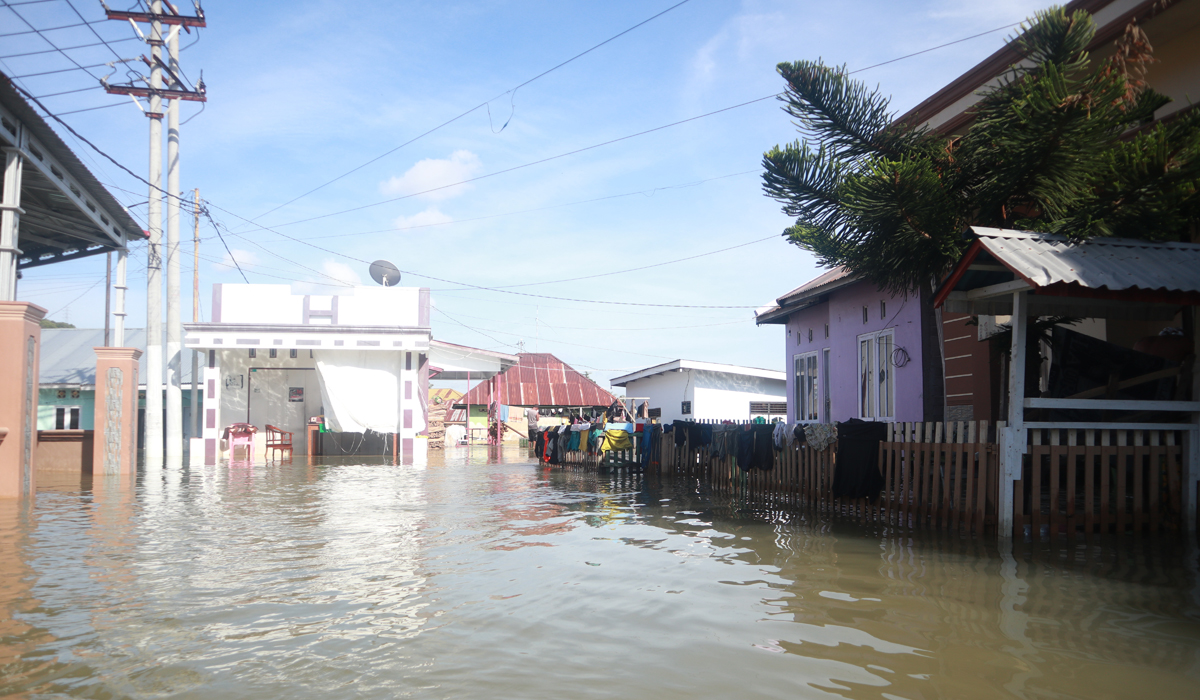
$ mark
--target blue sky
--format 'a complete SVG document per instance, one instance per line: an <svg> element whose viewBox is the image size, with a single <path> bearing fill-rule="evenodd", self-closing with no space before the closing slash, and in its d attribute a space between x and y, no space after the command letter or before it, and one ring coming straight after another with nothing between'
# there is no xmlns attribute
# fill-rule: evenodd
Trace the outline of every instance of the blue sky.
<svg viewBox="0 0 1200 700"><path fill-rule="evenodd" d="M182 186L199 189L218 221L232 229L225 240L252 283L295 282L317 294L369 279L364 262L383 257L412 272L462 283L554 297L672 305L680 308L583 303L475 289L408 274L401 283L433 288L435 338L481 348L551 352L599 380L676 358L784 369L780 327L755 327L752 310L820 273L809 255L779 238L790 221L760 190L761 153L797 135L776 101L769 100L463 185L343 213L337 213L544 159L776 93L783 87L774 67L779 61L817 58L858 69L1022 20L1045 3L1010 0L991 2L816 2L693 0L509 95L511 88L674 4L663 2L204 2L209 26L182 56L183 71L195 81L202 70L210 101L182 130ZM862 72L859 77L891 95L897 111L911 107L1001 46L1007 30ZM118 102L121 106L66 115L62 118L122 164L145 174L148 122L128 99L94 89L45 99L59 113ZM29 270L18 295L81 327L103 324L103 257ZM146 187L60 130L97 177L144 223ZM201 300L205 320L212 283L242 280L207 221L201 224ZM488 105L257 221L311 246L245 223L497 95ZM67 0L48 0L14 7L38 29L80 22ZM20 79L35 96L97 85L83 70ZM0 59L0 69L13 76L74 67L61 53ZM140 246L131 257L129 324L141 327L145 314L145 254ZM31 34L0 39L3 56L50 48L44 38ZM59 47L96 42L87 26L45 33ZM84 67L115 58L104 46L69 51ZM634 272L538 285L661 263L743 244L732 250ZM107 40L133 36L128 23L104 22L91 26ZM0 35L28 28L10 8L0 8ZM147 46L128 40L112 45L123 58L147 53ZM103 18L98 2L70 0L89 21ZM191 292L191 243L184 250L184 286ZM191 319L190 294L185 294L183 316Z"/></svg>

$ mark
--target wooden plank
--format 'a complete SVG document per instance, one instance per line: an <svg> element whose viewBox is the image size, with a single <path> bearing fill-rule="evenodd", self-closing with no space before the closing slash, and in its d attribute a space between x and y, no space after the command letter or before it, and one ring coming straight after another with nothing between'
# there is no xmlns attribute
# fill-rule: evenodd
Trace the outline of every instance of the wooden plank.
<svg viewBox="0 0 1200 700"><path fill-rule="evenodd" d="M1149 453L1144 444L1144 430L1133 431L1133 442L1131 474L1134 481L1133 486L1133 508L1132 519L1134 531L1138 533L1143 532L1145 525L1145 512L1144 504L1146 495L1145 490Z"/></svg>
<svg viewBox="0 0 1200 700"><path fill-rule="evenodd" d="M1066 530L1065 513L1060 505L1062 473L1067 451L1060 443L1060 430L1050 430L1049 467L1050 480L1049 487L1049 512L1048 516L1050 538L1054 538Z"/></svg>
<svg viewBox="0 0 1200 700"><path fill-rule="evenodd" d="M1165 441L1164 457L1166 464L1168 491L1168 507L1171 517L1182 516L1181 501L1182 492L1181 485L1182 474L1175 457L1179 448L1176 444L1176 431L1164 431Z"/></svg>
<svg viewBox="0 0 1200 700"><path fill-rule="evenodd" d="M1165 450L1160 444L1161 431L1150 431L1149 436L1149 507L1149 526L1152 531L1160 531L1164 529L1166 524L1162 507L1165 495L1161 489L1162 485L1162 469L1165 464Z"/></svg>
<svg viewBox="0 0 1200 700"><path fill-rule="evenodd" d="M1128 464L1132 456L1131 451L1127 445L1127 431L1121 430L1116 432L1117 441L1116 456L1116 516L1117 534L1124 534L1128 525L1127 506Z"/></svg>
<svg viewBox="0 0 1200 700"><path fill-rule="evenodd" d="M1099 469L1101 482L1100 488L1099 516L1101 532L1107 534L1115 523L1116 517L1115 509L1112 500L1112 476L1115 470L1116 448L1111 445L1111 431L1101 430L1100 460Z"/></svg>
<svg viewBox="0 0 1200 700"><path fill-rule="evenodd" d="M1067 454L1065 467L1066 471L1066 531L1069 538L1074 538L1078 524L1077 503L1077 497L1079 461L1082 457L1084 451L1078 444L1078 430L1068 429L1067 433L1068 441Z"/></svg>
<svg viewBox="0 0 1200 700"><path fill-rule="evenodd" d="M1085 433L1084 464L1084 509L1085 513L1084 530L1089 537L1095 533L1096 523L1096 481L1095 477L1099 455L1099 451L1095 444L1095 433L1094 429L1087 429Z"/></svg>

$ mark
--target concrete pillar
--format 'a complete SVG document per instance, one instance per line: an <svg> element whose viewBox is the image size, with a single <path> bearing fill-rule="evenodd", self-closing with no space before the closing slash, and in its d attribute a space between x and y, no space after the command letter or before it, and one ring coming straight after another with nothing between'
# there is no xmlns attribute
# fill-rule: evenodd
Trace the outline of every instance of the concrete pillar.
<svg viewBox="0 0 1200 700"><path fill-rule="evenodd" d="M38 398L38 372L40 348L40 322L45 316L47 310L26 302L0 301L0 430L3 434L0 438L0 498L32 497L35 492L36 425Z"/></svg>
<svg viewBox="0 0 1200 700"><path fill-rule="evenodd" d="M136 472L138 399L138 360L143 353L136 348L114 347L96 347L97 363L96 373L93 474L132 474Z"/></svg>
<svg viewBox="0 0 1200 700"><path fill-rule="evenodd" d="M1024 423L1026 344L1028 309L1028 291L1018 291L1013 294L1012 336L1008 383L1008 423L1002 435L997 435L1001 442L1000 477L998 500L998 534L1001 541L1013 538L1014 514L1014 482L1022 477L1023 456L1027 451L1028 435Z"/></svg>
<svg viewBox="0 0 1200 700"><path fill-rule="evenodd" d="M220 394L221 386L220 369L215 350L210 349L205 352L202 389L204 393L202 434L203 444L204 464L211 465L218 463L221 452L221 439Z"/></svg>

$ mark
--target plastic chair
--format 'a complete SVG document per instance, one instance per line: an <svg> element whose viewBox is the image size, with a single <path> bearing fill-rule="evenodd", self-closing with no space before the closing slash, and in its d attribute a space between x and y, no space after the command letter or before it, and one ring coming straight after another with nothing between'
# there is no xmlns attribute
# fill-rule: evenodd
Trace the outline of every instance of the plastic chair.
<svg viewBox="0 0 1200 700"><path fill-rule="evenodd" d="M239 446L245 450L244 459L248 461L253 460L254 450L254 442L255 432L252 426L247 427L245 424L234 424L228 428L230 451L230 461L234 460Z"/></svg>
<svg viewBox="0 0 1200 700"><path fill-rule="evenodd" d="M293 433L279 428L269 424L266 424L266 447L273 460L275 452L281 452L286 451L289 459L293 456L293 447L292 443Z"/></svg>

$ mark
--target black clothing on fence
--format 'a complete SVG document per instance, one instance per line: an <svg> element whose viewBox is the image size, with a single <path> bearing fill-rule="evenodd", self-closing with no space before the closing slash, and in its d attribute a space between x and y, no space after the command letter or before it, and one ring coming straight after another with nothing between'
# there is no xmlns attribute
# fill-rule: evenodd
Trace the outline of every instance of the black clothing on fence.
<svg viewBox="0 0 1200 700"><path fill-rule="evenodd" d="M534 439L535 454L540 463L544 453L545 437L545 431L538 431Z"/></svg>
<svg viewBox="0 0 1200 700"><path fill-rule="evenodd" d="M774 454L775 450L773 436L774 426L770 424L758 424L751 427L754 434L754 468L763 471L772 471L774 464Z"/></svg>
<svg viewBox="0 0 1200 700"><path fill-rule="evenodd" d="M736 455L737 466L744 471L755 469L766 471L772 470L774 465L773 424L756 424L755 425L741 426L739 431L736 435Z"/></svg>
<svg viewBox="0 0 1200 700"><path fill-rule="evenodd" d="M674 442L676 447L682 447L687 442L690 431L689 423L680 421L675 423L676 428L674 434Z"/></svg>
<svg viewBox="0 0 1200 700"><path fill-rule="evenodd" d="M832 497L867 498L874 502L878 497L884 481L879 466L879 443L886 439L887 424L882 422L869 422L855 419L838 424L838 442L836 467L832 487Z"/></svg>

